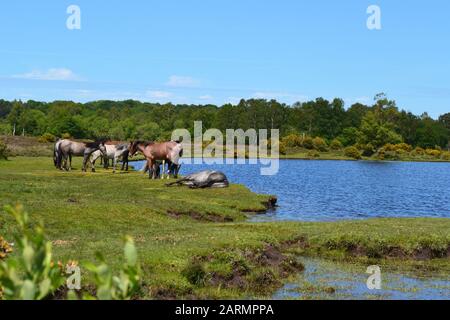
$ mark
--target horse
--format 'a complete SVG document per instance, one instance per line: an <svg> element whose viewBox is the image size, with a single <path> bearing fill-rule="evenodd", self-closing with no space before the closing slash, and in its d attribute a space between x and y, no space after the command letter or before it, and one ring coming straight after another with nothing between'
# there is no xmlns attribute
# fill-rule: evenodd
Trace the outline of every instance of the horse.
<svg viewBox="0 0 450 320"><path fill-rule="evenodd" d="M86 165L89 158L94 151L100 150L102 154L106 153L106 149L103 140L99 140L94 142L77 142L66 139L60 141L59 147L58 149L60 162L64 158L64 164L63 166L67 172L72 169L72 156L83 156L83 160L82 171L86 171ZM67 161L69 158L69 167L67 167Z"/></svg>
<svg viewBox="0 0 450 320"><path fill-rule="evenodd" d="M156 161L166 161L171 163L173 168L178 168L174 171L174 175L177 177L180 165L179 162L183 154L183 147L179 141L171 141L159 143L154 142L136 141L131 141L129 149L131 157L133 156L139 151L144 155L147 161L147 165L149 169L149 179L156 179L156 174L157 170L156 165Z"/></svg>
<svg viewBox="0 0 450 320"><path fill-rule="evenodd" d="M60 139L58 139L55 143L53 153L53 158L54 164L57 169L61 169L62 171L61 163L61 159L59 150L59 146L62 140Z"/></svg>
<svg viewBox="0 0 450 320"><path fill-rule="evenodd" d="M166 186L181 185L186 185L192 188L225 188L229 186L229 182L226 176L223 172L217 171L206 170L200 172L191 174L183 178L171 183L166 184Z"/></svg>
<svg viewBox="0 0 450 320"><path fill-rule="evenodd" d="M116 166L118 159L122 158L122 166L121 170L123 171L126 165L126 171L128 171L129 152L128 147L129 149L129 144L121 144L117 145L107 144L105 146L106 151L102 158L102 153L99 149L92 154L90 159L92 170L95 171L95 162L100 156L104 163L104 168L108 168L109 159L113 159L113 174L116 170Z"/></svg>

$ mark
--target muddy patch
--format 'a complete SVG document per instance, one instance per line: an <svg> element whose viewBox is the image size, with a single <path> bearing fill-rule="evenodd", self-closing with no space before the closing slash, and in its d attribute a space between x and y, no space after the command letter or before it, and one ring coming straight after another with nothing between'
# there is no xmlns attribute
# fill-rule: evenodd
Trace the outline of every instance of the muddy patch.
<svg viewBox="0 0 450 320"><path fill-rule="evenodd" d="M293 274L303 271L304 267L293 255L283 253L280 247L268 244L263 248L252 250L234 250L233 252L220 250L206 256L198 256L193 258L186 268L182 271L182 275L193 285L197 287L202 287L207 286L231 289L237 289L263 295L282 286L282 280Z"/></svg>

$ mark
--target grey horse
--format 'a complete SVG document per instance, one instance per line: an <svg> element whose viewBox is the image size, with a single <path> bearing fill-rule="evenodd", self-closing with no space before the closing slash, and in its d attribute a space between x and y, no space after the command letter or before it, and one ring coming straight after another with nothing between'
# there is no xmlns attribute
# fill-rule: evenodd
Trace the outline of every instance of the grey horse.
<svg viewBox="0 0 450 320"><path fill-rule="evenodd" d="M64 164L63 166L67 171L72 169L72 156L83 156L83 161L82 170L86 172L86 165L88 160L92 153L98 150L105 155L106 149L103 140L99 140L94 142L78 142L65 139L59 142L58 152L60 164L64 158ZM67 160L69 160L69 168L67 165Z"/></svg>
<svg viewBox="0 0 450 320"><path fill-rule="evenodd" d="M191 174L183 178L171 183L166 184L166 186L181 185L186 185L192 188L225 188L229 186L228 180L224 173L217 171L206 170L196 173Z"/></svg>

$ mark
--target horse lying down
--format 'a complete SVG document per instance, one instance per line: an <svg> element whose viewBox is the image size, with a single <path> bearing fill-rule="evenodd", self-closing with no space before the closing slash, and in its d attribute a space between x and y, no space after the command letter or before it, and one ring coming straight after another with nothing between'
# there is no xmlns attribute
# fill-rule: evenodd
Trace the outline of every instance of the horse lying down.
<svg viewBox="0 0 450 320"><path fill-rule="evenodd" d="M188 175L185 177L174 182L166 184L166 186L181 185L185 185L191 188L225 188L229 186L228 180L224 173L217 171L206 170Z"/></svg>

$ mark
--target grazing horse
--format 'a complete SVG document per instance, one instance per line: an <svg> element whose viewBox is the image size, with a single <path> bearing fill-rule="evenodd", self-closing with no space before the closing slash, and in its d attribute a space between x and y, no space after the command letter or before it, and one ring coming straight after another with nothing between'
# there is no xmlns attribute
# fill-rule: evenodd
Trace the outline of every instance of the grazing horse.
<svg viewBox="0 0 450 320"><path fill-rule="evenodd" d="M176 141L172 141L159 143L151 142L137 141L133 141L130 145L129 150L132 157L139 151L146 157L147 162L147 166L150 170L149 171L149 178L154 179L157 177L156 172L157 174L156 160L165 161L172 164L172 168L176 166L177 170L174 170L174 175L177 176L180 164L179 163L181 157L183 153L183 148L180 142Z"/></svg>
<svg viewBox="0 0 450 320"><path fill-rule="evenodd" d="M64 159L64 167L67 171L72 169L72 156L83 156L83 160L82 171L86 171L86 165L88 160L92 153L98 150L104 154L106 150L103 140L101 140L94 142L87 142L89 143L71 141L71 140L66 139L60 141L59 148L59 157L60 161ZM67 167L67 161L69 158L69 167Z"/></svg>
<svg viewBox="0 0 450 320"><path fill-rule="evenodd" d="M126 171L128 171L129 149L129 144L121 144L117 145L107 144L105 146L106 152L102 155L102 151L98 150L93 153L90 160L91 164L92 170L95 171L95 162L100 156L104 162L104 167L107 168L110 159L114 160L113 161L113 171L115 174L117 161L122 158L122 166L121 170L123 171L126 165Z"/></svg>

